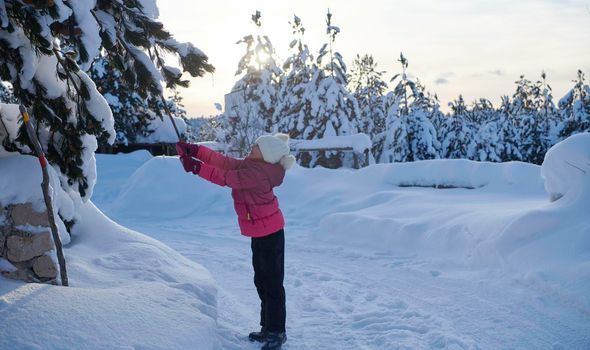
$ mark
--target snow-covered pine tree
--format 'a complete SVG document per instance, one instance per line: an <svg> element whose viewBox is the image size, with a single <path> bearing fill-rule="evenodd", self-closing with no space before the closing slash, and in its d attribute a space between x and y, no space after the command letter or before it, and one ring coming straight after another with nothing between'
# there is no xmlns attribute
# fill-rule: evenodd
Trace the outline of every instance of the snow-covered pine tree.
<svg viewBox="0 0 590 350"><path fill-rule="evenodd" d="M427 92L425 86L417 79L416 81L417 93L413 102L410 106L413 124L411 129L413 134L412 141L412 146L413 160L422 160L439 158L440 150L440 144L436 130L432 121L440 116L440 107L438 97Z"/></svg>
<svg viewBox="0 0 590 350"><path fill-rule="evenodd" d="M476 138L476 158L481 161L505 162L516 160L522 160L519 148L520 133L512 113L512 102L508 96L503 96L501 107L494 115L493 119L485 121L479 128Z"/></svg>
<svg viewBox="0 0 590 350"><path fill-rule="evenodd" d="M558 142L574 134L584 132L590 132L590 86L585 83L585 77L582 71L578 69L577 77L574 81L574 86L559 102L559 111L562 121L557 129Z"/></svg>
<svg viewBox="0 0 590 350"><path fill-rule="evenodd" d="M496 122L498 126L499 137L502 142L501 150L499 155L503 162L512 161L518 161L523 160L522 154L520 153L521 135L521 130L518 129L519 122L512 109L512 102L508 96L504 96L498 114L499 118Z"/></svg>
<svg viewBox="0 0 590 350"><path fill-rule="evenodd" d="M112 114L105 100L98 92L95 85L85 72L102 48L106 49L108 59L121 71L128 86L143 96L161 96L163 80L170 89L177 85L186 86L189 81L183 80L181 70L167 65L163 59L163 52L179 57L182 69L193 76L200 76L213 70L205 55L191 44L177 42L160 22L156 21L157 9L152 2L142 1L99 0L59 1L0 1L0 30L3 40L0 40L0 80L12 82L16 97L30 109L49 161L62 176L62 187L79 193L84 200L91 196L95 177L94 152L97 146L97 137L113 142L115 137ZM18 139L9 141L14 149L24 153L30 152L31 146L26 133L22 126Z"/></svg>
<svg viewBox="0 0 590 350"><path fill-rule="evenodd" d="M552 130L555 126L557 111L552 100L551 87L547 84L545 71L541 73L541 79L534 83L527 80L522 77L517 83L517 90L513 97L513 107L512 114L519 125L520 139L520 152L524 161L541 165L546 152L551 145L550 135Z"/></svg>
<svg viewBox="0 0 590 350"><path fill-rule="evenodd" d="M429 118L434 127L437 132L437 136L441 139L439 134L438 136L438 131L446 121L447 117L444 112L440 111L440 102L437 94L433 94L435 95L429 97L432 99L432 105L431 107L432 111L430 114Z"/></svg>
<svg viewBox="0 0 590 350"><path fill-rule="evenodd" d="M341 31L339 27L332 25L332 14L328 11L326 19L326 32L328 36L328 42L321 47L316 62L319 68L314 68L311 80L305 93L311 96L311 103L310 114L304 122L305 126L302 133L302 139L317 139L332 136L347 136L358 132L358 118L360 113L357 101L347 88L348 83L345 63L340 53L333 51L333 46L336 36ZM330 168L353 167L354 159L352 154L332 151L303 153L299 158L302 165L312 167L319 165Z"/></svg>
<svg viewBox="0 0 590 350"><path fill-rule="evenodd" d="M295 16L291 24L293 31L294 38L289 45L291 54L286 60L283 65L284 74L281 79L274 119L279 131L287 133L294 139L301 138L304 129L311 115L311 102L315 93L315 89L312 89L310 83L313 72L319 69L313 64L313 57L308 47L303 41L305 30L299 17Z"/></svg>
<svg viewBox="0 0 590 350"><path fill-rule="evenodd" d="M470 113L461 94L457 99L449 103L452 112L447 116L438 131L439 139L441 143L441 158L450 159L473 159L475 148L474 138L475 128L468 118Z"/></svg>
<svg viewBox="0 0 590 350"><path fill-rule="evenodd" d="M361 57L358 53L352 65L351 72L349 76L349 89L357 100L359 105L360 112L359 121L359 131L368 135L371 139L377 134L383 132L385 127L384 94L387 88L387 84L382 77L385 72L377 70L377 64L372 56L367 54Z"/></svg>
<svg viewBox="0 0 590 350"><path fill-rule="evenodd" d="M518 81L515 82L517 86L516 91L513 95L505 114L510 116L510 120L514 121L517 130L518 138L515 142L524 161L530 161L526 156L530 153L535 153L540 146L540 136L537 131L537 118L535 106L533 100L533 95L535 88L532 82L521 75Z"/></svg>
<svg viewBox="0 0 590 350"><path fill-rule="evenodd" d="M393 91L387 94L385 102L386 113L386 126L385 131L375 137L374 146L374 154L378 162L404 162L427 159L433 159L438 157L438 143L436 131L429 117L433 113L435 102L424 92L424 88L419 82L415 82L409 78L407 73L408 61L402 53L398 61L402 66L402 73L394 76L390 82L398 81Z"/></svg>
<svg viewBox="0 0 590 350"><path fill-rule="evenodd" d="M542 80L536 82L537 85L536 94L534 98L534 102L537 110L537 114L539 122L538 126L541 131L541 138L544 148L542 158L539 158L540 163L536 162L537 164L541 164L544 159L544 155L548 149L557 143L556 131L559 124L562 119L558 109L553 100L552 89L546 80L546 73L543 71L541 76Z"/></svg>
<svg viewBox="0 0 590 350"><path fill-rule="evenodd" d="M477 127L482 125L497 118L497 112L491 101L485 98L479 98L472 103L471 108L468 113L465 114L468 121L472 123Z"/></svg>
<svg viewBox="0 0 590 350"><path fill-rule="evenodd" d="M245 156L257 137L264 133L268 133L276 130L273 118L277 100L277 92L282 70L277 64L275 50L268 36L258 33L245 36L236 44L246 44L246 52L239 62L236 76L242 76L234 85L231 93L239 96L239 102L226 111L222 123L223 132L221 132L222 142L226 143L237 156ZM261 14L258 10L251 18L260 33L261 23Z"/></svg>
<svg viewBox="0 0 590 350"><path fill-rule="evenodd" d="M101 55L95 60L89 73L90 76L95 83L98 91L103 95L109 105L113 115L116 134L115 143L126 145L130 143L135 143L138 136L148 137L151 132L149 129L150 122L157 116L150 109L147 99L141 96L133 90L128 88L122 80L122 72L118 71L115 67L105 56Z"/></svg>

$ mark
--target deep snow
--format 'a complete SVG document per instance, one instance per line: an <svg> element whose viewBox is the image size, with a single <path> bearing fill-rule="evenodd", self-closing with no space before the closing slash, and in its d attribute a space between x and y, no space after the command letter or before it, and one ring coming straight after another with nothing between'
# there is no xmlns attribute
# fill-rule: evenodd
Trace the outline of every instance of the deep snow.
<svg viewBox="0 0 590 350"><path fill-rule="evenodd" d="M357 170L306 169L295 166L277 192L287 219L286 283L288 306L288 349L480 348L484 349L513 348L522 349L545 348L583 349L590 346L589 222L579 207L563 211L559 202L550 202L538 166L522 163L495 164L456 160L439 160L402 164L380 164ZM218 320L223 348L236 349L257 348L244 340L244 335L256 327L258 301L252 282L248 239L239 235L228 189L217 187L189 174L183 174L175 157L145 158L137 154L125 156L98 156L99 168L123 169L118 195L103 198L96 203L117 221L160 240L209 269L219 284ZM141 159L146 161L134 174L126 166ZM105 193L100 181L95 192Z"/></svg>
<svg viewBox="0 0 590 350"><path fill-rule="evenodd" d="M59 184L58 174L49 166L55 208L66 219L76 218L77 222L71 242L62 220L57 220L62 242L68 243L65 248L70 288L38 284L25 284L0 277L0 349L172 349L187 349L198 343L200 349L218 349L220 345L216 329L217 309L217 287L209 272L200 265L187 259L160 242L121 226L106 217L90 202L85 203L74 193L66 193ZM0 158L0 201L3 205L30 202L38 209L44 208L41 190L41 170L35 157L16 154ZM14 267L6 260L0 258L0 267L9 270ZM113 174L113 181L123 173L121 169ZM0 221L5 219L0 212Z"/></svg>
<svg viewBox="0 0 590 350"><path fill-rule="evenodd" d="M587 216L589 176L573 168L563 173L558 169L565 160L579 167L588 162L586 141L575 140L553 151L544 168L524 163L491 164L459 160L442 160L400 164L377 164L358 170L292 169L277 193L287 220L286 235L287 349L590 349L590 220ZM244 336L258 325L258 300L252 281L249 240L239 234L228 188L219 188L183 171L176 157L152 157L143 151L125 155L97 155L98 180L92 200L116 222L155 238L196 263L189 262L162 244L112 223L88 204L81 215L92 219L81 225L66 251L71 267L73 289L28 285L1 280L0 286L0 348L31 348L23 334L32 333L58 349L60 340L87 347L257 349ZM562 197L552 202L544 187L560 189ZM47 325L57 308L69 315ZM36 328L25 325L33 316ZM52 334L60 334L60 339L48 338ZM43 312L31 311L41 305Z"/></svg>

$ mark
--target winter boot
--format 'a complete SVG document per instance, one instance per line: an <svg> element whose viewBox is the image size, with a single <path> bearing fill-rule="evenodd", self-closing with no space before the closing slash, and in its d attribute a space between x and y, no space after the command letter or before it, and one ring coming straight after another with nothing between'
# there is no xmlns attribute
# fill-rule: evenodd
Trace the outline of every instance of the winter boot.
<svg viewBox="0 0 590 350"><path fill-rule="evenodd" d="M248 339L252 342L265 342L267 338L267 332L265 328L263 326L259 332L251 332L248 337Z"/></svg>
<svg viewBox="0 0 590 350"><path fill-rule="evenodd" d="M286 333L282 332L268 332L267 335L265 344L262 346L261 350L280 350L282 346L287 340L287 338Z"/></svg>

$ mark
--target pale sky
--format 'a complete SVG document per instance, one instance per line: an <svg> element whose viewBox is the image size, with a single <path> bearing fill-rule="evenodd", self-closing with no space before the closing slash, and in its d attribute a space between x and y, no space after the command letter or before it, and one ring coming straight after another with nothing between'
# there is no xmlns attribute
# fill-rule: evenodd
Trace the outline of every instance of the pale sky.
<svg viewBox="0 0 590 350"><path fill-rule="evenodd" d="M213 103L223 103L223 96L230 91L237 78L235 74L239 60L245 52L245 45L234 44L244 36L257 31L250 18L257 9L262 13L262 33L269 36L281 61L288 56L288 45L293 37L289 23L296 13L306 29L305 40L313 52L317 52L326 39L325 17L328 7L333 14L332 22L342 30L337 37L334 49L342 54L349 69L356 54L372 54L385 74L386 81L401 69L397 61L400 51L409 59L409 73L419 78L431 93L437 93L445 111L448 102L462 94L468 102L480 97L488 98L497 105L501 95L512 95L515 89L514 81L522 74L534 81L540 78L541 71L545 70L557 101L572 85L577 69L582 69L590 81L590 0L373 0L355 1L299 0L295 1L263 0L259 1L235 0L199 1L189 0L158 0L161 21L180 41L189 41L205 52L216 69L215 74L192 80L190 88L180 90L190 117L217 114Z"/></svg>

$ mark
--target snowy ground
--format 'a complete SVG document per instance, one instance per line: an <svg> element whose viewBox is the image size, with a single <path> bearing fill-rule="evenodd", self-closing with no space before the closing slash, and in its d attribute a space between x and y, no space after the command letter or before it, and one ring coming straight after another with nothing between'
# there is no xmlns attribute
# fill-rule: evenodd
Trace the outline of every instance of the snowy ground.
<svg viewBox="0 0 590 350"><path fill-rule="evenodd" d="M374 165L358 170L292 169L277 193L287 220L286 280L289 341L285 349L589 349L590 339L590 137L586 134L554 147L544 168L522 163L493 164L456 160ZM98 179L92 199L108 218L91 203L82 204L59 189L56 193L58 205L79 220L66 250L71 287L25 284L0 278L0 349L257 349L245 339L247 333L258 327L258 302L252 279L249 239L239 235L229 189L217 187L183 171L176 157L152 157L144 151L125 155L97 155ZM40 195L32 189L24 199L18 188L38 188L40 176L33 157L18 155L1 159L0 200L41 201Z"/></svg>
<svg viewBox="0 0 590 350"><path fill-rule="evenodd" d="M559 211L559 202L549 203L541 180L539 167L518 163L498 165L458 161L409 165L376 166L358 171L295 168L277 193L287 218L286 279L289 349L478 349L590 349L590 276L588 262L590 224L581 211L569 210L567 215ZM153 237L207 268L218 284L217 319L221 346L225 349L257 349L245 340L245 335L258 326L258 302L252 279L249 240L239 235L228 191L183 173L176 158L152 158L140 152L124 156L98 156L99 177L93 200L107 215L120 224ZM467 188L441 189L400 185L441 186L459 185Z"/></svg>

